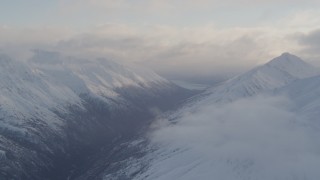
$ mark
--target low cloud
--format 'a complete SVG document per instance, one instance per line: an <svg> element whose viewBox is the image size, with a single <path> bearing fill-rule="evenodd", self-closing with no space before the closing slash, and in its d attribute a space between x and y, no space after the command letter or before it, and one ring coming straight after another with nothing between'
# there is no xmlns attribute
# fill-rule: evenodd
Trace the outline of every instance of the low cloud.
<svg viewBox="0 0 320 180"><path fill-rule="evenodd" d="M320 60L320 53L319 55L320 49L320 29L316 29L318 30L314 30L308 33L299 33L294 36L294 37L301 47L300 52L300 53L304 55L312 61L313 61L314 64L319 65L320 65L319 58Z"/></svg>
<svg viewBox="0 0 320 180"><path fill-rule="evenodd" d="M299 41L302 45L305 45L311 47L318 46L315 48L319 48L320 40L320 31L319 29L314 31L313 31L307 34L301 35Z"/></svg>
<svg viewBox="0 0 320 180"><path fill-rule="evenodd" d="M0 26L0 53L4 53L9 55L17 59L21 60L25 60L33 55L32 50L37 49L56 50L56 44L60 41L75 35L74 31L66 28L19 28L7 26Z"/></svg>
<svg viewBox="0 0 320 180"><path fill-rule="evenodd" d="M92 32L78 35L58 42L55 48L61 51L77 54L83 56L104 56L118 60L140 63L153 69L165 75L172 74L190 76L210 76L228 72L239 72L266 61L281 53L292 49L292 43L285 41L286 37L270 38L273 34L262 28L236 28L219 30L213 26L195 27L184 28L171 26L146 26L142 27L113 24L107 24L99 27Z"/></svg>
<svg viewBox="0 0 320 180"><path fill-rule="evenodd" d="M308 30L299 30L285 28L293 24L286 21L286 25L282 19L276 27L267 24L260 27L247 27L219 28L213 25L194 26L186 27L163 25L142 25L111 23L97 26L89 30L78 32L71 29L63 28L22 28L22 29L5 26L0 27L0 51L3 53L8 53L19 58L26 58L31 56L30 50L37 49L42 49L61 52L70 55L92 58L99 57L104 57L115 60L141 64L148 67L165 76L170 78L181 77L190 78L201 77L201 78L217 76L223 74L233 74L238 73L265 62L284 52L290 52L299 56L301 54L303 58L309 59L310 55L302 51L306 46L310 50L317 47L317 43L311 43L311 40L316 41L313 37L308 38L308 36L315 36ZM318 52L314 49L312 57L318 56ZM296 34L304 34L304 36L297 36Z"/></svg>
<svg viewBox="0 0 320 180"><path fill-rule="evenodd" d="M271 97L262 96L241 100L220 106L212 105L202 106L195 112L191 113L187 112L179 119L177 124L167 126L155 132L152 137L153 142L168 145L163 148L182 150L180 149L186 149L182 153L187 153L187 157L193 161L184 163L186 164L201 160L212 165L207 170L203 169L200 174L197 168L193 169L198 177L206 179L207 177L222 179L269 179L317 179L320 175L317 168L320 164L320 156L318 153L320 149L320 144L317 139L314 131L302 125L298 115L291 112L288 109L291 105L290 101L283 97ZM181 161L173 156L167 161ZM166 163L166 159L164 161L160 163Z"/></svg>

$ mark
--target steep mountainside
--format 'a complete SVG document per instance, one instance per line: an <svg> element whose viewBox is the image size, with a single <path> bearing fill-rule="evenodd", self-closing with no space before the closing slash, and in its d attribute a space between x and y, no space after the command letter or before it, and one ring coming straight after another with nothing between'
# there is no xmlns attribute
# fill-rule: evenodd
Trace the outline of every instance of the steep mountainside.
<svg viewBox="0 0 320 180"><path fill-rule="evenodd" d="M191 95L193 93L176 86L152 72L144 69L132 66L126 66L106 59L94 59L90 60L67 57L54 52L36 51L34 56L26 63L14 60L4 55L0 56L0 150L1 154L0 171L0 179L66 179L76 175L75 170L79 164L87 165L87 156L97 154L101 148L123 141L130 137L139 133L154 117L154 109L167 110L174 107L183 99Z"/></svg>
<svg viewBox="0 0 320 180"><path fill-rule="evenodd" d="M240 98L251 96L261 92L275 89L281 87L290 83L298 79L314 76L318 73L317 69L310 65L306 63L298 57L288 53L283 53L282 55L273 59L267 63L263 65L257 67L245 73L235 77L227 81L221 85L212 89L207 93L211 94L207 101L217 101L228 102L236 100Z"/></svg>

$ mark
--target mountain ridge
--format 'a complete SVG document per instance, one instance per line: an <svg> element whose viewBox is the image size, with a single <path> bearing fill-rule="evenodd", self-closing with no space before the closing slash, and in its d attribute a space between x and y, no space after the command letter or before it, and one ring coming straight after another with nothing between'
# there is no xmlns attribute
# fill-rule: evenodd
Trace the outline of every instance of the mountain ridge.
<svg viewBox="0 0 320 180"><path fill-rule="evenodd" d="M316 180L320 175L313 167L320 162L319 152L320 148L318 141L320 123L318 122L320 102L319 96L320 92L320 78L316 69L290 54L285 53L266 64L252 69L223 83L219 86L212 88L204 94L191 99L188 103L178 111L161 118L167 123L151 135L147 141L151 139L145 157L128 160L126 168L117 173L106 172L103 176L105 180L115 177L128 177L139 180L192 179L234 179L238 180L251 179L297 179ZM136 171L140 161L140 172L133 175L129 172Z"/></svg>
<svg viewBox="0 0 320 180"><path fill-rule="evenodd" d="M26 180L59 179L64 179L82 172L80 167L75 173L75 166L85 166L90 163L89 157L102 153L100 149L125 141L131 137L139 134L155 118L151 108L157 108L164 111L176 106L186 97L192 96L193 92L181 88L164 79L151 71L140 68L126 66L110 60L82 59L71 57L67 57L62 54L37 50L35 56L26 62L15 60L3 55L0 61L3 65L0 70L0 151L2 160L0 164L0 179L22 179Z"/></svg>
<svg viewBox="0 0 320 180"><path fill-rule="evenodd" d="M228 80L217 87L211 88L207 94L224 94L224 99L214 96L208 98L211 99L215 99L215 101L229 102L238 99L238 97L244 97L251 96L258 93L262 91L266 91L281 87L292 82L296 80L313 76L319 74L318 70L312 66L308 64L296 56L292 55L288 53L283 53L283 54L271 60L263 65L254 68L246 72Z"/></svg>

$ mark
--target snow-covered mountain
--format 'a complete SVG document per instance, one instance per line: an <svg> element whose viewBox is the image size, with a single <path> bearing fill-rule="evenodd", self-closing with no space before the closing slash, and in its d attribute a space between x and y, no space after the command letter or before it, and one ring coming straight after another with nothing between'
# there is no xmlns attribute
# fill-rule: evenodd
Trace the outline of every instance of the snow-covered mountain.
<svg viewBox="0 0 320 180"><path fill-rule="evenodd" d="M296 81L275 91L274 94L280 95L284 95L289 98L293 103L294 101L292 108L291 106L292 111L294 111L303 116L303 120L302 124L309 126L318 130L320 129L320 122L318 118L319 117L320 117L320 81L320 77L319 75L299 80Z"/></svg>
<svg viewBox="0 0 320 180"><path fill-rule="evenodd" d="M284 179L315 180L320 178L320 174L316 167L320 166L320 144L318 140L320 133L319 129L320 87L320 78L316 69L304 62L296 56L285 53L263 65L231 79L195 98L178 111L168 116L160 117L156 124L158 128L145 141L141 140L140 143L129 143L130 146L140 147L144 155L137 158L132 158L123 163L126 168L116 172L105 171L103 179L116 179L120 177L124 179L151 180L189 180L198 179L209 180L213 179L226 180L246 180L250 179L269 180Z"/></svg>
<svg viewBox="0 0 320 180"><path fill-rule="evenodd" d="M206 90L205 92L192 98L182 107L175 112L162 114L160 112L173 108L193 93L175 85L152 72L132 65L130 66L103 59L82 59L64 56L58 53L41 51L36 51L35 56L26 62L15 61L3 54L0 59L0 179L45 179L110 180L114 179L159 180L189 180L198 179L241 180L256 179L263 180L292 179L317 180L320 176L318 169L320 165L320 144L318 140L320 125L318 121L320 104L320 77L317 69L291 54L285 53L267 63Z"/></svg>
<svg viewBox="0 0 320 180"><path fill-rule="evenodd" d="M58 53L37 50L32 58L26 62L16 61L5 55L0 56L0 174L0 179L65 179L71 172L70 168L75 166L75 162L85 161L87 155L94 152L107 145L134 135L150 121L154 115L152 108L164 110L168 109L184 98L190 96L190 92L177 86L148 70L134 66L129 66L104 59L83 59L64 56Z"/></svg>
<svg viewBox="0 0 320 180"><path fill-rule="evenodd" d="M297 80L306 78L314 76L319 74L319 70L296 56L286 52L264 64L254 68L242 74L236 76L211 88L209 88L203 93L191 98L190 103L187 104L174 114L173 114L171 118L176 118L186 111L194 111L203 105L218 104L223 104L231 102L246 97L250 97L257 94L264 92L269 92L275 89L280 88L293 82Z"/></svg>
<svg viewBox="0 0 320 180"><path fill-rule="evenodd" d="M298 57L294 55L287 53L283 53L282 55L273 59L267 63L263 65L257 67L243 74L237 76L227 81L221 85L217 87L212 88L209 92L210 96L207 101L217 101L228 102L236 100L240 98L251 96L261 92L266 91L272 90L283 86L288 84L298 79L314 76L314 75L318 74L318 70L312 66L306 63Z"/></svg>

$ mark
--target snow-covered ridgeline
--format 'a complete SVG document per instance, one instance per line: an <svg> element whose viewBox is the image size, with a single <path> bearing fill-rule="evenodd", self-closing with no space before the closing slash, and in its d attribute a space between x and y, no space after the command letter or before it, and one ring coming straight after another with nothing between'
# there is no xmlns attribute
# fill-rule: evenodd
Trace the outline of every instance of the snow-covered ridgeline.
<svg viewBox="0 0 320 180"><path fill-rule="evenodd" d="M262 180L295 179L315 180L319 178L320 174L316 167L320 166L320 144L317 138L320 134L319 129L320 87L318 71L314 68L295 56L285 53L265 64L229 80L217 87L212 88L199 99L195 99L179 111L173 114L169 118L175 118L175 124L170 124L164 119L159 120L163 126L151 135L152 142L150 146L155 148L139 161L144 162L149 162L149 166L135 177L135 179L156 180L164 180L173 179L177 180L200 179L208 180L212 179L227 180L231 179L236 180L258 179ZM136 167L128 167L128 172Z"/></svg>
<svg viewBox="0 0 320 180"><path fill-rule="evenodd" d="M0 99L2 127L9 126L12 124L26 123L21 119L39 119L43 120L52 127L61 125L61 121L52 111L66 112L66 108L70 106L82 106L80 94L88 94L104 100L110 103L123 100L121 96L116 91L117 88L135 87L143 89L150 88L154 85L159 84L164 86L164 89L168 87L169 82L151 71L136 67L129 67L109 60L101 59L85 60L87 59L78 59L70 57L65 57L57 53L41 51L37 51L34 57L26 63L14 60L4 55L0 57L1 66L0 77Z"/></svg>

